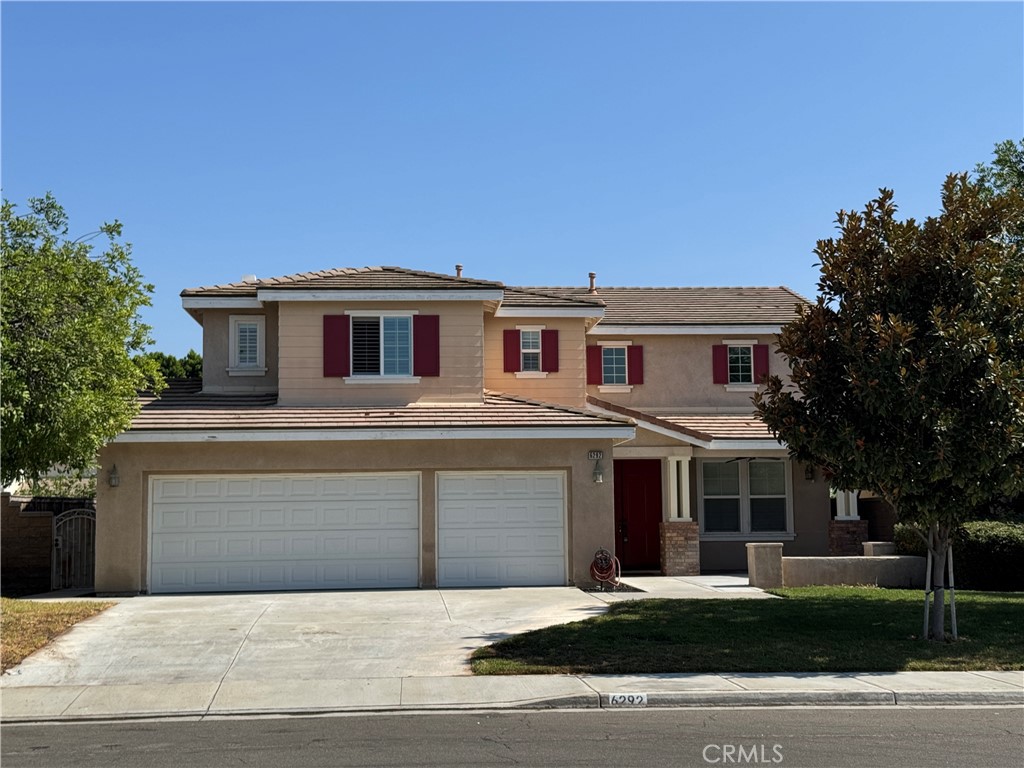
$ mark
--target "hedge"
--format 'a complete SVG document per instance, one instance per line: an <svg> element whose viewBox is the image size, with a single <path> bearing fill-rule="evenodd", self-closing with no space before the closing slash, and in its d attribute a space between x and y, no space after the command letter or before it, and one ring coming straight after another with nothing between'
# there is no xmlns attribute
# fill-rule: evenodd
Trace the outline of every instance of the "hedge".
<svg viewBox="0 0 1024 768"><path fill-rule="evenodd" d="M1000 591L1024 591L1024 524L994 521L971 521L958 527L953 536L955 582L957 588ZM927 552L924 543L910 527L904 524L897 524L893 530L898 554L926 556Z"/></svg>

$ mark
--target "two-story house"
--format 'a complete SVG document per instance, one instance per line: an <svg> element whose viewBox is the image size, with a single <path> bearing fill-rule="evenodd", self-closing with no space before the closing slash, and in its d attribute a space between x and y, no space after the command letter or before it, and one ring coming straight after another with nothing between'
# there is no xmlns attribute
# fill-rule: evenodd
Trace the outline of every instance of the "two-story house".
<svg viewBox="0 0 1024 768"><path fill-rule="evenodd" d="M746 541L784 541L787 554L828 554L829 487L811 468L795 465L752 413L750 397L763 373L785 373L770 345L802 298L784 288L595 288L527 288L493 282L390 267L333 270L184 290L182 306L203 327L203 382L176 384L159 398L146 398L132 427L101 451L97 525L97 591L110 593L396 587L588 584L595 550L613 549L627 570L681 574L744 568Z"/></svg>

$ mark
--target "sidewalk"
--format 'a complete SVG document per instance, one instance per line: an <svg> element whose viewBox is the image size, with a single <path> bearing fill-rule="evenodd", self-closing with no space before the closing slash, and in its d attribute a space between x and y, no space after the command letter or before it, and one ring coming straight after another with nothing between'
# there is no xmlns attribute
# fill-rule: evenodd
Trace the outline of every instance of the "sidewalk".
<svg viewBox="0 0 1024 768"><path fill-rule="evenodd" d="M833 674L687 674L619 676L468 676L217 682L209 683L27 687L4 687L0 701L3 723L147 718L192 718L281 714L286 715L394 711L575 708L803 706L994 705L1024 706L1024 672L898 672Z"/></svg>

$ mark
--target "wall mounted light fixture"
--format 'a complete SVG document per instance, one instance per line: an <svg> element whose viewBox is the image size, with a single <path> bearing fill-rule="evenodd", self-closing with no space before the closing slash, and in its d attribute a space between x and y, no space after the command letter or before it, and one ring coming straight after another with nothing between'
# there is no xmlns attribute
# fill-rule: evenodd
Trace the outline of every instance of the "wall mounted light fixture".
<svg viewBox="0 0 1024 768"><path fill-rule="evenodd" d="M813 464L809 463L805 465L804 474L806 480L811 482L815 482L815 469Z"/></svg>
<svg viewBox="0 0 1024 768"><path fill-rule="evenodd" d="M592 475L593 482L599 484L604 482L604 471L600 459L596 459Z"/></svg>
<svg viewBox="0 0 1024 768"><path fill-rule="evenodd" d="M115 463L111 468L108 474L108 485L111 487L115 487L119 486L120 479L116 465Z"/></svg>

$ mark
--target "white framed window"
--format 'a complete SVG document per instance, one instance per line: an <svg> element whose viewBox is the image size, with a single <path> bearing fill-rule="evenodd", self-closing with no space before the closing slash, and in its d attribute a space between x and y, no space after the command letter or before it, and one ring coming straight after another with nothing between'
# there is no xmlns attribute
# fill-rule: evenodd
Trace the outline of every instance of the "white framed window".
<svg viewBox="0 0 1024 768"><path fill-rule="evenodd" d="M370 315L352 315L351 320L351 377L412 377L412 315L374 314Z"/></svg>
<svg viewBox="0 0 1024 768"><path fill-rule="evenodd" d="M627 385L627 352L625 346L602 346L602 385Z"/></svg>
<svg viewBox="0 0 1024 768"><path fill-rule="evenodd" d="M241 376L245 375L254 376L266 374L265 351L265 315L231 315L229 319L229 366L227 370L229 375Z"/></svg>
<svg viewBox="0 0 1024 768"><path fill-rule="evenodd" d="M753 345L728 345L728 358L729 384L754 384L753 365Z"/></svg>
<svg viewBox="0 0 1024 768"><path fill-rule="evenodd" d="M524 372L541 372L541 329L520 329L521 363L520 371Z"/></svg>
<svg viewBox="0 0 1024 768"><path fill-rule="evenodd" d="M701 501L700 514L701 533L706 538L770 538L791 537L793 532L792 492L789 460L754 459L740 459L718 460L704 459L699 462L698 483L698 494Z"/></svg>

